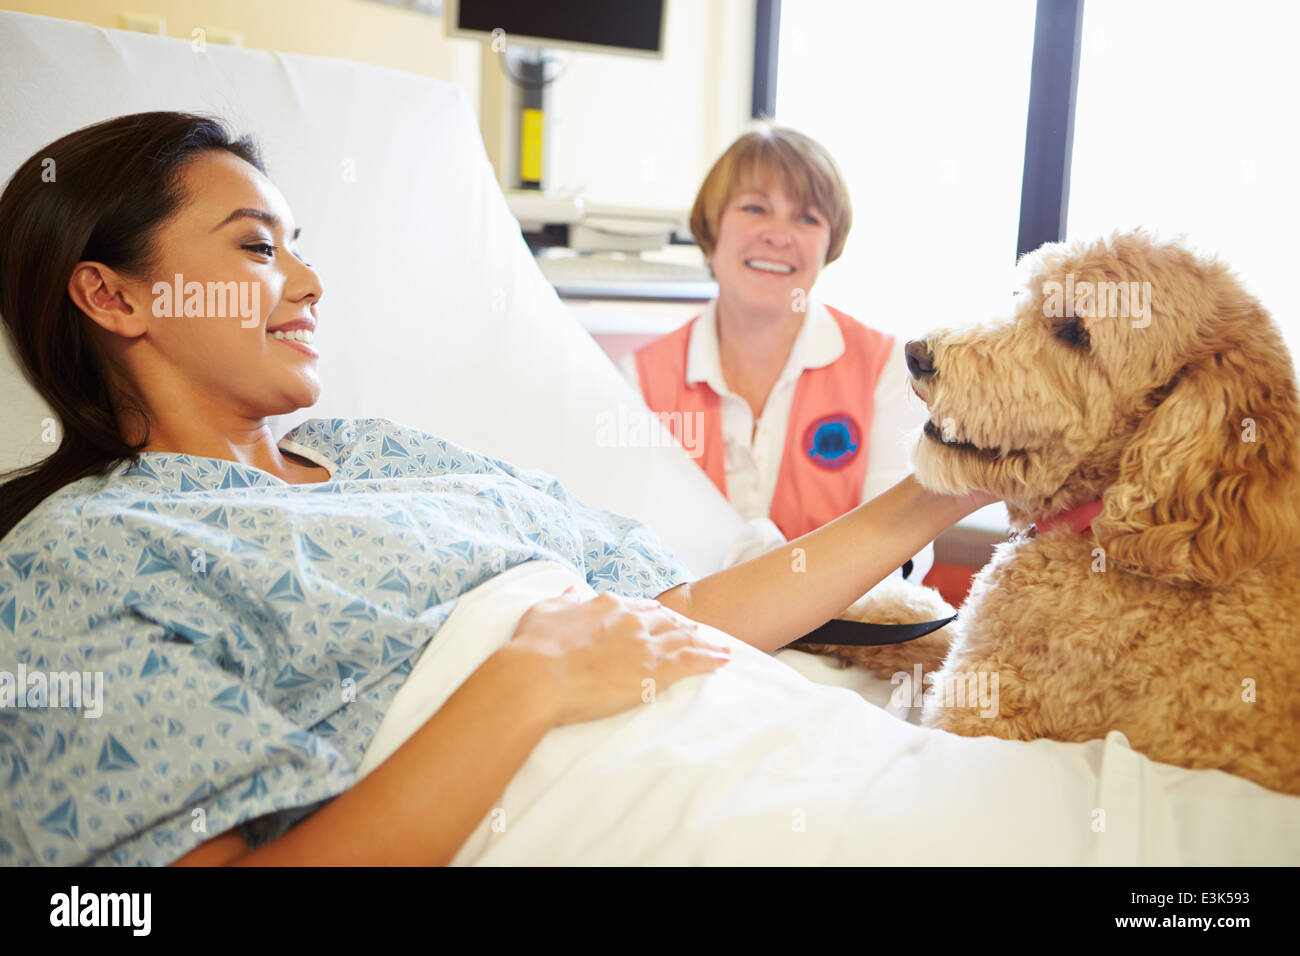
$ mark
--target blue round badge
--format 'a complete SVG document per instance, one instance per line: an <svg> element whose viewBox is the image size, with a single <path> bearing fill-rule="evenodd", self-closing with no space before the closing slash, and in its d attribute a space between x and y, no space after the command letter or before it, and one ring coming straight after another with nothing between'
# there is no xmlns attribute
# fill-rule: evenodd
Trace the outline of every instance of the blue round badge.
<svg viewBox="0 0 1300 956"><path fill-rule="evenodd" d="M817 419L806 429L803 440L803 448L812 462L822 468L829 470L838 470L852 461L856 456L860 448L861 435L859 425L847 414L834 414Z"/></svg>

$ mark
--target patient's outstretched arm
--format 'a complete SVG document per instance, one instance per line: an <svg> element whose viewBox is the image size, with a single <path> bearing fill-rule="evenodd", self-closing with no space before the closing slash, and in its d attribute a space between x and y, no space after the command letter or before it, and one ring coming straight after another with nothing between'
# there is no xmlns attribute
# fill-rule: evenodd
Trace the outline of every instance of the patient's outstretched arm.
<svg viewBox="0 0 1300 956"><path fill-rule="evenodd" d="M730 633L764 651L772 652L809 632L841 612L953 523L998 499L981 491L962 496L943 495L924 489L912 475L890 489L826 525L754 559L659 594L662 603L680 613Z"/></svg>

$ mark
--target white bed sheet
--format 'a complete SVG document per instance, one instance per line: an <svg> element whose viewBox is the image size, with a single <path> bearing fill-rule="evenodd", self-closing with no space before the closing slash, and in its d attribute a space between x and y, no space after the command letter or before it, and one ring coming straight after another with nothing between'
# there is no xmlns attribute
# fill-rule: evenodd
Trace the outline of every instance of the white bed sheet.
<svg viewBox="0 0 1300 956"><path fill-rule="evenodd" d="M1300 863L1300 800L1217 771L1193 771L1157 764L1131 750L1120 732L1083 744L960 737L914 726L886 713L851 689L814 684L786 664L712 628L711 636L732 646L733 660L716 673L689 678L660 693L656 701L603 720L554 729L543 739L454 859L455 865L588 864L978 864L1204 865ZM401 744L512 633L525 608L574 584L590 597L586 583L562 566L535 561L515 568L466 594L421 658L386 716L360 769L364 775Z"/></svg>

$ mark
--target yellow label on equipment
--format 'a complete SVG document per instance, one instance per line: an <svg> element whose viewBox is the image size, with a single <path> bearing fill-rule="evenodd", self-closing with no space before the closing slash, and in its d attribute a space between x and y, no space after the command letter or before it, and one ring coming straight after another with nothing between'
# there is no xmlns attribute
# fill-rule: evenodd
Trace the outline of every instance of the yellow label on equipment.
<svg viewBox="0 0 1300 956"><path fill-rule="evenodd" d="M522 112L522 122L520 148L520 179L525 182L540 182L542 174L542 156L543 112L539 109L526 108Z"/></svg>

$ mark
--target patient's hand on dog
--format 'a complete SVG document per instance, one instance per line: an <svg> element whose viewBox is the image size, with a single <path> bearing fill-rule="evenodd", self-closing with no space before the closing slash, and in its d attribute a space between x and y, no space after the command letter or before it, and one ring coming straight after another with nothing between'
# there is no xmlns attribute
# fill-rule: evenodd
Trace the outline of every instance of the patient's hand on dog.
<svg viewBox="0 0 1300 956"><path fill-rule="evenodd" d="M939 670L953 642L958 621L954 621L928 634L900 644L879 646L856 646L813 644L794 644L795 649L836 658L841 668L856 664L874 671L877 677L888 680L899 670L911 674L915 665L920 663L924 674ZM844 611L836 618L880 624L911 624L950 617L956 612L934 589L909 582L898 577L890 577L883 581Z"/></svg>

